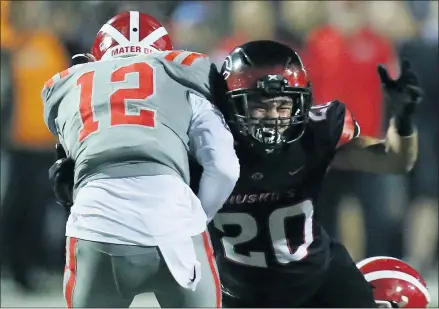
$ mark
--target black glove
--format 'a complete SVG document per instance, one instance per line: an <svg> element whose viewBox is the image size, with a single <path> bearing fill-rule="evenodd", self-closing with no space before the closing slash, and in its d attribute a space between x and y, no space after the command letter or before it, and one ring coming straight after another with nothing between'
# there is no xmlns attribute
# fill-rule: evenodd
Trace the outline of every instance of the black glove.
<svg viewBox="0 0 439 309"><path fill-rule="evenodd" d="M49 172L49 178L53 185L54 192L58 203L59 204L69 211L73 204L73 200L72 193L73 195L74 172L74 163L73 159L67 157L64 149L61 144L56 144L56 162L50 167Z"/></svg>
<svg viewBox="0 0 439 309"><path fill-rule="evenodd" d="M422 101L423 92L420 86L418 79L413 71L410 67L410 63L403 59L401 66L401 72L400 77L396 80L391 79L386 69L383 65L378 66L378 71L384 91L391 103L393 114L395 118L395 125L400 136L410 136L413 132L413 116L419 103Z"/></svg>

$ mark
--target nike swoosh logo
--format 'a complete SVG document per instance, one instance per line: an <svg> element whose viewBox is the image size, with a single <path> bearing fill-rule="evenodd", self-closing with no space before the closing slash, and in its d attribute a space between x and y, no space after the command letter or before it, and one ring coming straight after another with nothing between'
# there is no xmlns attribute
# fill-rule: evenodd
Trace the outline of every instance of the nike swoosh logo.
<svg viewBox="0 0 439 309"><path fill-rule="evenodd" d="M193 278L189 280L192 282L194 282L196 278L196 273L195 268L194 266Z"/></svg>
<svg viewBox="0 0 439 309"><path fill-rule="evenodd" d="M304 166L302 166L302 167L294 171L290 171L288 172L290 176L292 176L296 174L304 168Z"/></svg>

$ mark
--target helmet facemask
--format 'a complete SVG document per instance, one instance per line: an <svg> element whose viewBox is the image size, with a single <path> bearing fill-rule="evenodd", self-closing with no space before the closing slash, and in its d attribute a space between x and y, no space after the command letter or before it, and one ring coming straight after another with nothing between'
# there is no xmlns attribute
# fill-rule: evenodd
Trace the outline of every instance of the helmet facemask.
<svg viewBox="0 0 439 309"><path fill-rule="evenodd" d="M262 89L258 88L253 90L247 89L229 93L229 97L232 101L233 114L232 119L240 134L247 137L251 137L254 141L262 146L268 153L285 145L293 142L299 139L303 135L308 118L308 114L311 103L311 94L309 89L290 87L282 87L278 89L269 89L265 83Z"/></svg>

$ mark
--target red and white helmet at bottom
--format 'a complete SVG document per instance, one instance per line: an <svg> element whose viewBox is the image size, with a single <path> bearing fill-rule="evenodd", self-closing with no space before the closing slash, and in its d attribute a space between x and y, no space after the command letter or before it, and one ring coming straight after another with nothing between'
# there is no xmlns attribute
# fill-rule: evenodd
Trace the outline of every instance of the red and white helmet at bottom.
<svg viewBox="0 0 439 309"><path fill-rule="evenodd" d="M425 281L419 273L412 267L403 261L396 258L383 256L378 256L365 259L357 263L357 266L363 274L368 282L373 286L373 291L375 300L380 307L389 308L426 308L430 302L430 295Z"/></svg>

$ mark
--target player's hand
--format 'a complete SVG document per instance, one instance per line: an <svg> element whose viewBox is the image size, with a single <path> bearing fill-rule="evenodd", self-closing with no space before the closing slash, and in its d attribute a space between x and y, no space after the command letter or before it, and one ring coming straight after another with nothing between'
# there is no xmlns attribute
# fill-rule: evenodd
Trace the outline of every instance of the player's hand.
<svg viewBox="0 0 439 309"><path fill-rule="evenodd" d="M410 64L407 60L403 60L401 64L401 73L399 78L395 80L391 79L385 67L381 65L378 66L378 73L384 90L391 102L393 113L396 117L405 117L414 114L418 105L422 100L423 92L421 88L417 77L411 68Z"/></svg>
<svg viewBox="0 0 439 309"><path fill-rule="evenodd" d="M53 185L54 192L58 203L59 204L69 211L73 203L72 193L73 191L74 167L74 161L70 158L67 157L65 152L61 144L56 144L56 155L57 159L55 163L50 167L49 172L49 178Z"/></svg>

